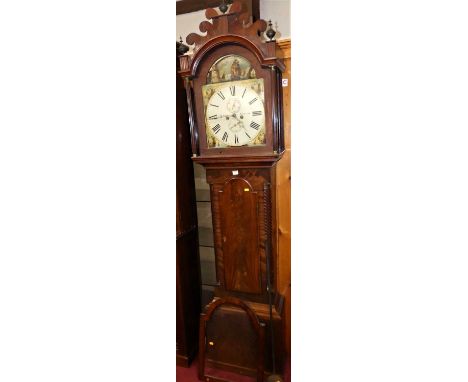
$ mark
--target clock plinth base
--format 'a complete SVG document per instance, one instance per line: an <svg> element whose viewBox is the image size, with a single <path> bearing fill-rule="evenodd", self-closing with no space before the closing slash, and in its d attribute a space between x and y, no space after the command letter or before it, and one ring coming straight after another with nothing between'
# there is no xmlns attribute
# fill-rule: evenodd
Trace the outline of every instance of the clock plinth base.
<svg viewBox="0 0 468 382"><path fill-rule="evenodd" d="M242 310L233 306L220 306L207 325L206 334L206 368L217 370L224 370L244 375L255 376L257 372L257 351L258 347L256 335ZM270 375L273 370L272 363L269 312L269 305L267 304L243 301L254 311L260 322L265 324L265 345L264 364L265 376ZM275 299L281 303L273 307L273 324L275 348L275 363L277 374L282 372L284 352L283 339L283 330L284 322L283 318L282 297Z"/></svg>

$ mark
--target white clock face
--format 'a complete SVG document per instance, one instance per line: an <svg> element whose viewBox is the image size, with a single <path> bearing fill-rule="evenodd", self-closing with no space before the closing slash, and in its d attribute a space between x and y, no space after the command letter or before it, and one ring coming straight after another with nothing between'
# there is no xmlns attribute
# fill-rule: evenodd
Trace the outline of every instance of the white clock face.
<svg viewBox="0 0 468 382"><path fill-rule="evenodd" d="M254 142L259 133L264 131L265 117L264 105L261 97L252 87L250 81L239 81L235 82L226 82L215 88L206 105L206 124L207 132L212 136L223 146L241 146L250 144ZM258 83L257 79L254 83Z"/></svg>

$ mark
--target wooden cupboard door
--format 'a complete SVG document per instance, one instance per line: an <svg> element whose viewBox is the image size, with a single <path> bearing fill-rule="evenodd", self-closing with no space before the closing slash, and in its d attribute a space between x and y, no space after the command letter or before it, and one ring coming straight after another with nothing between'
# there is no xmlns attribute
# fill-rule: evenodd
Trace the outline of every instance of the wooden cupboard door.
<svg viewBox="0 0 468 382"><path fill-rule="evenodd" d="M217 202L219 210L222 254L224 277L224 288L229 291L260 294L262 290L261 263L259 229L259 195L245 179L239 178L234 178L227 180L218 192Z"/></svg>
<svg viewBox="0 0 468 382"><path fill-rule="evenodd" d="M206 340L208 345L206 348L206 357L211 365L215 367L230 366L236 366L248 369L255 370L257 366L258 343L257 335L246 313L240 309L236 309L230 306L223 306L216 310L211 318L206 324Z"/></svg>
<svg viewBox="0 0 468 382"><path fill-rule="evenodd" d="M255 375L257 364L258 337L249 320L245 312L235 307L226 305L217 309L206 325L206 357L208 366L210 367L234 371L244 374L251 375ZM269 320L268 309L259 311L252 307L260 322L265 325L265 342L264 365L265 370L269 372L273 370L272 364L271 349L270 322ZM284 350L282 340L282 319L275 313L272 320L275 339L275 361L276 371L281 373L283 369Z"/></svg>

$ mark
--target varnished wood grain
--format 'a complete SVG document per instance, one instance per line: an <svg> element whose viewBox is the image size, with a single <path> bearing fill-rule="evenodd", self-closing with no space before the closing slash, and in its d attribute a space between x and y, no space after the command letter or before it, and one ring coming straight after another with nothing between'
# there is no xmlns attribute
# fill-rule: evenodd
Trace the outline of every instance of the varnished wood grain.
<svg viewBox="0 0 468 382"><path fill-rule="evenodd" d="M199 11L203 10L209 7L217 7L221 4L221 0L180 0L176 2L176 15L183 14ZM245 4L246 9L252 14L254 21L260 19L260 9L259 4L260 0L242 0L243 4Z"/></svg>
<svg viewBox="0 0 468 382"><path fill-rule="evenodd" d="M214 344L209 346L206 355L206 359L207 365L216 369L221 369L252 376L256 375L257 369L257 359L255 351L256 347L256 334L250 329L250 324L243 311L234 306L224 305L217 312L213 317L206 333L206 341ZM270 334L269 313L269 309L267 304L254 303L246 301L246 303L255 314L261 324L265 324L265 343L264 366L266 374L272 373L271 341ZM273 310L273 328L275 335L275 347L276 371L281 373L284 357L284 348L282 343L283 321L281 317L281 312L274 307Z"/></svg>
<svg viewBox="0 0 468 382"><path fill-rule="evenodd" d="M279 293L283 294L285 298L285 330L284 337L286 350L290 352L291 316L291 291L290 287L291 283L291 106L291 39L278 41L277 55L282 57L286 68L283 74L283 78L288 80L288 86L283 88L284 133L285 137L285 151L282 159L278 162L277 169L277 196L278 240L278 283L277 285Z"/></svg>
<svg viewBox="0 0 468 382"><path fill-rule="evenodd" d="M250 185L245 179L237 178L230 178L224 185L220 192L219 202L224 206L221 215L221 221L224 228L223 233L223 245L224 267L225 286L227 290L254 293L261 293L262 289L261 286L260 257L251 255L259 252L257 193L253 191Z"/></svg>
<svg viewBox="0 0 468 382"><path fill-rule="evenodd" d="M240 37L246 37L249 43L252 47L264 52L264 56L272 56L275 54L274 49L274 44L267 43L262 39L261 34L267 29L267 25L266 21L261 19L257 20L252 23L250 21L251 16L243 2L239 0L235 0L232 5L226 13L222 15L217 9L207 9L204 14L207 19L199 24L199 29L201 33L193 32L187 36L186 41L190 45L195 45L192 51L196 53L193 58L192 63L196 65L199 55L204 55L206 51L210 46L210 40L216 40L216 37L221 36L227 43L230 39L225 37L236 35Z"/></svg>
<svg viewBox="0 0 468 382"><path fill-rule="evenodd" d="M246 165L242 162L236 163L217 165L213 163L206 164L206 178L211 190L212 209L217 275L220 284L216 291L216 295L221 296L225 295L227 291L245 299L267 303L268 299L266 284L267 283L265 242L266 238L264 222L265 218L264 189L265 184L276 184L276 172L275 165ZM240 256L250 256L249 262L256 262L255 266L250 267L247 273L248 277L257 280L256 273L258 272L261 283L261 288L255 288L250 283L243 285L242 291L249 294L241 294L240 290L230 289L226 282L231 282L233 272L239 272L231 268L239 265L226 257L233 257L234 253L231 248L240 249L240 245L246 253ZM274 215L272 216L271 267L270 273L273 293L277 292L277 281L276 272L278 261L276 220ZM251 198L256 202L243 207L243 212L231 203L231 196L227 199L223 198L226 186L230 185L235 180L238 192L244 197ZM272 206L276 201L276 188L271 188L271 195ZM235 235L239 229L242 234L243 243L231 235ZM235 216L241 212L240 216L226 220L223 216ZM249 247L255 244L255 248ZM245 191L246 187L249 191Z"/></svg>
<svg viewBox="0 0 468 382"><path fill-rule="evenodd" d="M216 7L220 5L220 0L180 0L176 2L176 15L190 13L198 11L203 10L210 7Z"/></svg>
<svg viewBox="0 0 468 382"><path fill-rule="evenodd" d="M189 81L193 96L187 97L195 116L193 125L195 144L193 160L205 166L207 181L210 185L218 285L215 289L215 297L239 297L245 302L260 304L267 313L268 301L267 287L266 248L271 249L271 268L272 290L275 296L275 308L280 315L275 319L276 335L275 347L280 346L279 354L283 355L283 339L289 345L289 331L284 335L283 308L290 308L290 300L285 304L281 292L289 293L290 275L290 251L288 247L290 238L289 206L285 200L289 191L289 159L283 164L284 157L278 163L282 168L277 170L277 161L282 157L285 147L290 149L289 133L283 130L283 118L289 118L288 110L283 111L283 105L289 105L289 89L281 87L282 72L287 69L283 61L277 57L276 41L265 42L258 34L266 29L266 21L260 20L253 24L245 24L245 15L239 13L239 3L234 3L230 14L223 16L209 10L205 13L209 20L199 24L202 34L194 33L187 36L187 42L194 45L192 54L181 57L181 75ZM201 93L208 71L219 58L231 54L240 54L250 61L258 77L263 78L265 91L265 127L266 145L253 147L208 148L206 140L204 108ZM266 220L270 226L269 213L271 214L271 246L267 245ZM265 203L264 185L271 185L267 192L272 203ZM284 47L280 46L277 51L284 55ZM241 236L241 241L235 240L234 235ZM234 330L224 326L222 330ZM284 255L280 250L285 249Z"/></svg>
<svg viewBox="0 0 468 382"><path fill-rule="evenodd" d="M279 129L278 120L278 112L279 108L276 101L276 89L280 86L276 70L271 70L271 68L262 66L255 55L247 47L239 45L230 45L226 44L209 52L204 56L197 73L197 77L192 79L193 93L193 97L188 100L189 106L193 103L196 116L193 129L197 134L197 149L195 153L203 157L211 156L220 158L224 157L266 155L271 155L275 152L282 152L279 142L275 138ZM243 146L223 148L209 148L207 142L207 137L205 127L205 110L203 102L202 86L206 84L206 80L208 72L216 61L222 57L231 54L239 55L247 59L255 70L257 77L264 79L265 117L265 136L266 140L265 145L253 146Z"/></svg>
<svg viewBox="0 0 468 382"><path fill-rule="evenodd" d="M237 331L238 334L240 329L251 331L253 335L246 335L241 337L251 342L246 350L253 351L251 358L255 359L257 382L263 382L264 378L265 333L265 325L261 323L252 308L240 299L233 297L225 297L216 299L208 305L204 314L202 314L200 321L200 360L198 372L198 376L200 380L213 381L217 379L205 375L205 359L208 353L206 347L215 346L227 347L227 352L214 349L214 354L223 357L226 353L230 353L235 357L242 357L242 354L235 354L240 352L245 348L239 346L239 351L233 353L232 348L236 348L236 343L239 338L233 337L231 341L228 337ZM223 323L229 316L223 318L222 307L234 307L238 313L242 310L242 314L247 320L244 325L239 326L239 316L231 321L234 327L227 328ZM221 317L215 317L215 312L221 312ZM207 329L209 324L211 324L212 330ZM218 332L221 337L216 337ZM221 328L221 332L215 328ZM210 335L217 338L209 338ZM220 343L213 343L219 340ZM211 319L215 323L210 323ZM245 361L249 362L250 358Z"/></svg>
<svg viewBox="0 0 468 382"><path fill-rule="evenodd" d="M181 55L180 64L181 69L179 72L183 78L190 82L187 86L187 98L189 110L195 114L195 118L190 118L193 142L192 151L194 156L222 158L241 156L268 156L281 154L284 148L282 130L282 104L281 73L284 69L284 63L276 57L276 41L265 41L260 34L266 30L267 24L264 20L258 20L252 24L248 22L248 18L245 13L240 12L241 4L235 0L228 13L224 15L218 15L212 10L207 10L206 15L211 21L206 20L199 24L202 34L194 33L189 34L186 40L189 45L194 45L192 54ZM205 120L202 87L207 83L207 75L213 64L221 57L233 54L243 56L249 61L256 74L257 78L262 78L264 82L265 116L265 144L250 147L246 146L241 146L222 148L208 148L205 126Z"/></svg>

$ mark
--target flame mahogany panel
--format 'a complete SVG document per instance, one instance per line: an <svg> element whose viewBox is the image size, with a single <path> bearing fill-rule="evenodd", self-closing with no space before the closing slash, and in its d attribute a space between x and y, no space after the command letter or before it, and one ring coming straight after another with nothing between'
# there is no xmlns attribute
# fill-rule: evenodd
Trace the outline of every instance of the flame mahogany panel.
<svg viewBox="0 0 468 382"><path fill-rule="evenodd" d="M237 165L213 166L208 165L206 171L207 181L210 185L212 200L212 213L215 245L217 277L219 286L214 293L218 296L226 296L231 295L257 302L267 303L265 242L266 238L264 220L266 213L271 215L272 211L265 211L263 188L265 184L275 184L275 166L251 167L238 163ZM272 243L271 274L272 286L275 291L277 261L276 256L276 230L273 229ZM274 203L276 195L275 188L271 187L272 198ZM274 228L277 222L273 213L272 220ZM237 171L238 175L233 175L233 171Z"/></svg>
<svg viewBox="0 0 468 382"><path fill-rule="evenodd" d="M258 217L258 201L257 192L253 192L252 188L246 180L241 178L230 178L219 191L218 202L222 204L221 219L222 242L224 262L224 282L226 290L250 293L261 293L261 280L259 246Z"/></svg>

